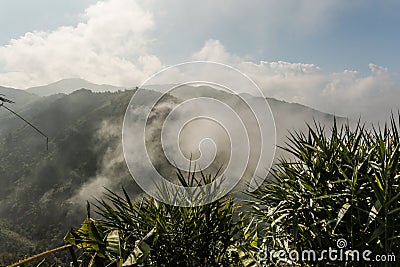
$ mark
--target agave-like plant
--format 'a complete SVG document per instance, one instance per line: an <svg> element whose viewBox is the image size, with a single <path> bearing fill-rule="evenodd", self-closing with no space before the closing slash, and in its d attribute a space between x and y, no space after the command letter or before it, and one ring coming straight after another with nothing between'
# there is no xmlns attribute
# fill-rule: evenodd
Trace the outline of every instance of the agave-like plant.
<svg viewBox="0 0 400 267"><path fill-rule="evenodd" d="M237 211L238 206L231 197L222 198L204 205L186 207L170 205L146 196L139 201L132 202L125 190L123 190L124 195L120 196L112 191L107 192L104 199L95 203L100 219L94 220L89 215L80 229L73 230L66 236L65 240L77 246L83 253L80 259L80 266L257 266L244 238L248 239L252 229L243 230L246 224L244 215L239 215ZM182 185L194 187L214 181L214 177L201 174L201 179L197 180L193 171L186 178L178 171L178 179Z"/></svg>
<svg viewBox="0 0 400 267"><path fill-rule="evenodd" d="M310 249L321 251L330 247L336 248L336 241L343 237L348 243L347 249L369 250L375 253L396 254L398 260L400 248L400 168L399 164L400 150L400 142L397 123L392 115L390 125L383 128L373 128L369 130L359 123L353 130L348 124L338 127L335 120L329 135L322 125L308 126L308 133L295 132L290 135L289 141L283 149L291 153L293 159L282 159L272 171L273 179L267 181L252 194L252 212L261 224L265 240L264 244L270 251L282 249L288 251L294 249L298 251Z"/></svg>

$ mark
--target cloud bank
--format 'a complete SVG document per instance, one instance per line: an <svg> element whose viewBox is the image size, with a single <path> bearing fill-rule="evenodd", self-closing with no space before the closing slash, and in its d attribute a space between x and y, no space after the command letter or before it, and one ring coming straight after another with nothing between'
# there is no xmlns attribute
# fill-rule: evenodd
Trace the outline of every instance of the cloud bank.
<svg viewBox="0 0 400 267"><path fill-rule="evenodd" d="M99 2L87 8L81 16L81 21L75 26L60 27L53 31L39 31L29 32L17 39L12 39L7 45L0 47L0 84L4 86L23 88L44 84L68 77L77 77L100 83L109 83L117 85L135 85L163 66L157 57L148 52L148 47L151 46L152 41L148 34L154 27L152 14L139 6L136 1L128 0L109 0Z"/></svg>
<svg viewBox="0 0 400 267"><path fill-rule="evenodd" d="M352 119L362 119L375 122L386 120L392 111L396 113L400 108L400 81L398 73L392 72L384 67L373 64L369 64L370 73L366 74L353 70L346 70L335 73L325 73L317 66L313 64L282 62L284 61L272 62L263 61L257 62L252 62L231 53L217 40L208 40L200 50L192 55L192 59L215 61L225 63L237 68L254 80L266 96L289 102L294 102L306 105L319 110Z"/></svg>

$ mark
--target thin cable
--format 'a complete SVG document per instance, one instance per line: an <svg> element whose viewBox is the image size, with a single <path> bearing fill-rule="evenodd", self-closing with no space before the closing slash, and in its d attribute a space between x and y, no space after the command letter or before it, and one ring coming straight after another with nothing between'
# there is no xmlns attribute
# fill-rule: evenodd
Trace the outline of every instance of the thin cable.
<svg viewBox="0 0 400 267"><path fill-rule="evenodd" d="M4 103L3 102L0 106L1 107L3 107L21 119L33 128L43 136L46 138L46 148L48 151L48 141L49 139L47 135L45 134L31 123L18 114L16 112L4 105Z"/></svg>

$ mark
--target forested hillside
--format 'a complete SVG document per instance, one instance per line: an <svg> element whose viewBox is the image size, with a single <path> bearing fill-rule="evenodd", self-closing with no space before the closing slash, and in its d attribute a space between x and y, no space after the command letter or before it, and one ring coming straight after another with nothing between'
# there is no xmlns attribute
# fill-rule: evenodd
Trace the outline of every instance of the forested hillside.
<svg viewBox="0 0 400 267"><path fill-rule="evenodd" d="M49 151L46 150L46 140L35 131L13 116L1 120L1 127L3 131L0 147L0 215L2 227L0 234L0 255L28 253L61 244L63 236L67 229L78 222L83 213L82 207L84 203L79 203L73 196L78 195L81 187L102 172L102 160L106 157L111 157L120 142L120 129L126 106L132 94L132 91L113 93L92 93L87 90L81 90L67 96L49 97L38 101L28 109L20 113L28 119L49 136ZM130 188L133 184L121 158L113 167L109 175L117 174L115 187L123 185Z"/></svg>
<svg viewBox="0 0 400 267"><path fill-rule="evenodd" d="M70 227L79 225L85 214L85 204L87 200L93 201L93 196L99 197L105 187L115 190L125 187L133 196L137 196L141 191L131 178L123 157L121 142L121 129L125 110L134 91L130 90L113 92L94 93L89 90L82 89L68 95L62 94L40 97L24 92L14 91L24 95L18 99L19 104L7 106L15 109L45 133L49 138L49 147L47 151L45 138L16 117L2 111L0 119L0 260L6 261L28 254L30 255L63 244L63 237ZM278 140L283 140L288 130L304 128L306 121L312 123L313 118L330 123L334 117L303 106L270 99L270 103L277 127ZM165 100L175 104L181 101L174 96L168 96ZM251 101L259 101L251 96L246 96ZM148 90L147 94L160 94ZM226 100L231 97L224 92Z"/></svg>

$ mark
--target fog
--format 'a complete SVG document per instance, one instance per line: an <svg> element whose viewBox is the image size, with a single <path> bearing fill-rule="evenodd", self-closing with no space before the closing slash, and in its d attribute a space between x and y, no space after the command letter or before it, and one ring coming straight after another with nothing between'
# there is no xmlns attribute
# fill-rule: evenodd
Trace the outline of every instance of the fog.
<svg viewBox="0 0 400 267"><path fill-rule="evenodd" d="M165 86L164 90L168 90L167 94L162 95L163 87L158 85L159 94L153 94L154 98L148 98L148 90L139 89L128 107L124 125L123 142L126 161L132 175L144 191L149 192L154 196L157 191L165 180L176 183L175 169L179 168L184 173L189 172L189 166L200 175L200 170L204 173L213 175L220 169L219 177L223 178L222 187L228 192L234 190L235 192L253 190L269 175L270 166L282 156L288 156L276 146L284 146L290 131L306 131L307 123L311 125L316 121L322 125L326 125L328 132L333 122L333 116L296 104L291 104L271 99L253 96L249 94L235 94L223 88L201 84L176 86L172 85ZM262 112L270 112L270 116L259 119ZM343 123L346 119L337 117L338 124ZM143 103L155 103L153 107L149 106ZM266 102L268 109L264 109Z"/></svg>

